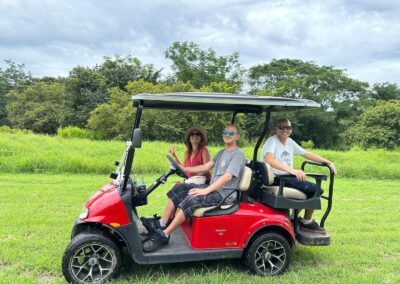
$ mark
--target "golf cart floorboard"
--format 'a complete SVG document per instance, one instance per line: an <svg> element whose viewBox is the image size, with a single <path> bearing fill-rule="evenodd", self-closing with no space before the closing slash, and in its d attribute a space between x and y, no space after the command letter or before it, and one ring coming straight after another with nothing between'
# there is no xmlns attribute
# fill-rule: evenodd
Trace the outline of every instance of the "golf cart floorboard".
<svg viewBox="0 0 400 284"><path fill-rule="evenodd" d="M300 244L307 246L326 246L330 245L330 236L328 233L322 234L314 233L310 232L306 232L298 229L296 233L296 238Z"/></svg>
<svg viewBox="0 0 400 284"><path fill-rule="evenodd" d="M183 232L179 229L177 229L171 234L170 239L168 244L157 251L155 252L150 253L148 254L155 255L163 255L167 254L169 255L184 254L184 253L192 251ZM146 236L142 239L144 240ZM144 254L147 255L147 253Z"/></svg>
<svg viewBox="0 0 400 284"><path fill-rule="evenodd" d="M214 249L206 250L196 250L191 248L183 231L181 227L173 232L171 236L168 244L160 249L154 252L148 253L144 252L144 256L148 257L148 263L170 263L192 261L199 261L217 259L221 259L240 258L243 252L243 249L230 249L218 250ZM139 228L139 232L141 233L141 237L142 241L148 236L142 234L146 233L146 230L140 223Z"/></svg>

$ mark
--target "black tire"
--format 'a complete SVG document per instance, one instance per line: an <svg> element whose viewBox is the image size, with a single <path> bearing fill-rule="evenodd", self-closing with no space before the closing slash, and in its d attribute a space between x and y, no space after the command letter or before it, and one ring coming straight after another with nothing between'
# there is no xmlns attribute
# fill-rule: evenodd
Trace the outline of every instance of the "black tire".
<svg viewBox="0 0 400 284"><path fill-rule="evenodd" d="M70 283L100 283L105 282L113 278L119 273L121 266L121 252L119 247L115 243L115 242L103 235L88 233L84 233L76 236L70 243L66 249L62 261L62 269L65 279Z"/></svg>
<svg viewBox="0 0 400 284"><path fill-rule="evenodd" d="M246 253L245 258L247 264L250 270L255 274L263 276L270 276L282 274L286 269L290 262L291 251L290 246L286 238L277 233L266 233L255 238Z"/></svg>

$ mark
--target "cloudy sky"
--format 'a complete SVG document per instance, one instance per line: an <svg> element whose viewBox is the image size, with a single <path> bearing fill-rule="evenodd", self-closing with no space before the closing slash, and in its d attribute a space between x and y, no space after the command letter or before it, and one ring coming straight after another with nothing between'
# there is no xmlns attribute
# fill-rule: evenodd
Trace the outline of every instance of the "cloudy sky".
<svg viewBox="0 0 400 284"><path fill-rule="evenodd" d="M328 1L308 0L265 1L253 0L212 0L192 1L186 0L174 1L148 0L144 1L112 0L0 0L0 67L5 66L3 60L10 59L18 63L25 63L27 69L35 76L66 76L75 65L92 66L102 62L102 56L131 55L137 57L144 63L168 69L170 62L164 58L164 51L175 41L194 41L203 48L213 48L219 55L228 55L235 51L240 52L240 61L245 67L268 62L274 58L295 58L312 61L320 65L330 65L347 70L349 76L371 83L380 82L394 82L400 85L400 0L332 0Z"/></svg>

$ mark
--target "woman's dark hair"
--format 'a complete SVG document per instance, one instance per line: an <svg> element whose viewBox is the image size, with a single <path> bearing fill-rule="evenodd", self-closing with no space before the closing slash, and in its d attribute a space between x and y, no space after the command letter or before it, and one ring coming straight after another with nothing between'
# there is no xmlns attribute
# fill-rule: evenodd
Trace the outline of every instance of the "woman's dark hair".
<svg viewBox="0 0 400 284"><path fill-rule="evenodd" d="M186 146L185 155L185 159L191 155L193 151L192 146L190 142L190 134L194 132L197 132L201 134L201 140L199 144L199 149L202 147L206 146L208 143L208 137L206 131L202 128L198 126L193 126L185 131L184 138L184 142Z"/></svg>

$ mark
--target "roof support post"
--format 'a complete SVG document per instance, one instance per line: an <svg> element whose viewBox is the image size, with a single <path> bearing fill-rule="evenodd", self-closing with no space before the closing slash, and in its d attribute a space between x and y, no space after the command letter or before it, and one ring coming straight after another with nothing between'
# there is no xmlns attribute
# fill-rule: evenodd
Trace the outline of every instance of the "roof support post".
<svg viewBox="0 0 400 284"><path fill-rule="evenodd" d="M144 102L143 100L140 100L137 106L137 110L135 120L133 129L132 134L133 136L133 133L134 129L138 128L140 123L142 113Z"/></svg>
<svg viewBox="0 0 400 284"><path fill-rule="evenodd" d="M231 119L231 124L235 124L235 119L238 112L236 110L233 114L232 118Z"/></svg>
<svg viewBox="0 0 400 284"><path fill-rule="evenodd" d="M127 156L125 165L124 174L124 179L122 191L125 192L129 177L132 167L134 157L135 149L135 148L130 145ZM140 100L136 108L136 113L135 120L131 136L131 141L133 138L133 133L135 129L139 127L143 108L144 102L143 100Z"/></svg>
<svg viewBox="0 0 400 284"><path fill-rule="evenodd" d="M271 117L272 107L268 107L267 111L266 112L265 120L262 132L258 140L254 149L253 158L253 162L255 162L257 161L258 151L262 141L269 129L270 117Z"/></svg>

